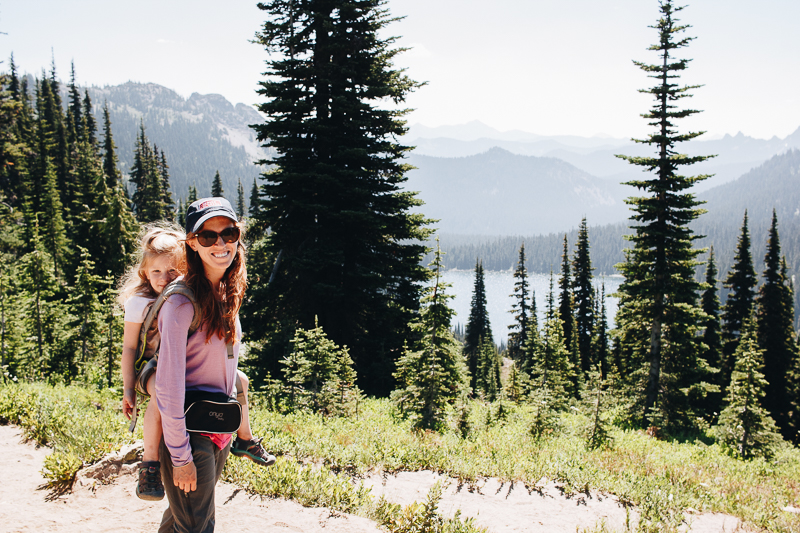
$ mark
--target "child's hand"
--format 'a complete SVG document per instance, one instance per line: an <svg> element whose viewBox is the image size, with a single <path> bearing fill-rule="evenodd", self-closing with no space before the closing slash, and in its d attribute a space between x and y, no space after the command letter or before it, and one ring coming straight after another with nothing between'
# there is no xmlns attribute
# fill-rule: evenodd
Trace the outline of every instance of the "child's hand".
<svg viewBox="0 0 800 533"><path fill-rule="evenodd" d="M136 395L135 390L131 389L126 389L123 394L123 398L122 402L123 414L127 417L125 418L131 419L133 411L136 407Z"/></svg>

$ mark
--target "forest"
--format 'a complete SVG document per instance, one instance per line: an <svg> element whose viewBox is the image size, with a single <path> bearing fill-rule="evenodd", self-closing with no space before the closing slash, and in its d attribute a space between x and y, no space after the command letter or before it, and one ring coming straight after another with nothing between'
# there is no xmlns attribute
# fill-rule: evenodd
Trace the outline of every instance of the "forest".
<svg viewBox="0 0 800 533"><path fill-rule="evenodd" d="M782 206L751 206L772 211L768 225L750 223L746 209L708 201L737 222L715 218L689 189L705 176L687 177L678 171L707 157L681 155L678 145L701 134L677 132L680 119L697 112L677 106L693 89L673 83L689 63L672 55L691 44L670 0L660 2L654 63L636 63L653 78L653 106L643 114L655 131L641 142L652 147L652 157L621 157L650 171L631 185L631 221L590 231L586 219L570 234L483 242L433 241L433 221L418 213L421 201L402 187L408 167L402 158L411 148L401 144L407 110L381 107L386 98L399 103L422 85L393 66L395 38L380 37L393 20L378 0L287 6L277 1L260 5L267 19L256 41L271 55L258 92L267 121L252 127L271 158L258 163L271 166L252 187L238 186L233 203L245 223L249 287L241 315L246 353L240 362L268 410L278 413L309 412L332 418L353 416L368 398L387 398L393 413L416 430L469 437L479 411L486 420L504 421L509 410L525 409L527 437L542 443L558 432L559 420L573 411L589 412L588 449L612 447L610 434L622 428L643 431L657 440L713 443L735 460L773 460L800 442L800 359L795 328L795 298L792 277L796 238L785 252L781 238L791 226ZM98 125L89 92L80 93L74 73L64 88L54 65L39 77L21 76L12 56L0 81L0 302L3 381L73 385L114 394L120 384L122 310L116 300L118 280L135 259L142 227L160 220L182 224L187 205L199 195L194 186L175 199L170 182L172 155L147 139L147 123L141 121L130 168L120 169L109 108ZM514 269L514 325L505 352L496 350L486 310L484 269ZM446 284L440 279L445 263L476 272L471 311L463 331L453 332ZM604 294L593 289L592 275L615 268L623 275L615 327L609 330ZM554 273L540 324L527 280L529 270ZM794 151L765 165L769 168L794 165ZM217 173L211 195L225 194ZM319 23L330 29L317 35ZM737 200L748 191L731 192Z"/></svg>

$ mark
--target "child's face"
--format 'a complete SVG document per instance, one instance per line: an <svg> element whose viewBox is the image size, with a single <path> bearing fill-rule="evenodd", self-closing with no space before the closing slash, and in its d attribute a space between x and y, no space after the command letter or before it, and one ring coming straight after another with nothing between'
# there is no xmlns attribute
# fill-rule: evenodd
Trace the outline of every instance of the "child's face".
<svg viewBox="0 0 800 533"><path fill-rule="evenodd" d="M151 260L145 273L152 288L157 294L161 293L165 287L179 275L172 260L168 255L164 254L157 257Z"/></svg>

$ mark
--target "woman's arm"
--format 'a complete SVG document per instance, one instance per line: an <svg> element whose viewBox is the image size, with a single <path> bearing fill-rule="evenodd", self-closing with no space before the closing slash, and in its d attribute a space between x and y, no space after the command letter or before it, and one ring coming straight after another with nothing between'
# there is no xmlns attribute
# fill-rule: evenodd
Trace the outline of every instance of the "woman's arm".
<svg viewBox="0 0 800 533"><path fill-rule="evenodd" d="M175 293L167 299L159 312L158 327L161 334L161 343L159 351L158 370L156 374L156 396L158 407L162 417L163 434L165 443L170 452L173 467L183 467L193 461L188 433L185 426L184 409L186 378L186 351L189 329L194 313L193 304L185 297Z"/></svg>
<svg viewBox="0 0 800 533"><path fill-rule="evenodd" d="M136 401L136 394L134 388L135 374L134 369L134 365L139 334L142 326L142 323L124 322L123 347L121 361L121 367L123 382L123 414L130 420Z"/></svg>

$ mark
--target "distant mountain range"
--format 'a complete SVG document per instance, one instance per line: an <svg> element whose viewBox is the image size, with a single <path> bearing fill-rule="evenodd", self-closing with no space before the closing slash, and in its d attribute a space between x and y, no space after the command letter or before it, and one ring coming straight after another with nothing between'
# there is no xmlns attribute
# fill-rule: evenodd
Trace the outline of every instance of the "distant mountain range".
<svg viewBox="0 0 800 533"><path fill-rule="evenodd" d="M420 125L412 125L403 141L415 146L414 154L438 157L462 157L479 154L493 147L499 147L515 154L561 159L592 175L619 183L641 177L640 171L626 162L613 156L620 154L639 156L652 154L653 150L648 146L634 143L629 140L598 136L588 138L573 136L543 136L519 131L501 132L476 121L461 125L430 128ZM714 159L692 166L687 172L693 174L715 174L711 178L696 185L696 191L700 192L735 179L773 156L794 148L800 148L800 127L795 132L783 139L777 137L767 140L751 138L740 133L734 136L726 135L720 139L704 141L697 140L681 144L679 150L690 155L717 155Z"/></svg>

